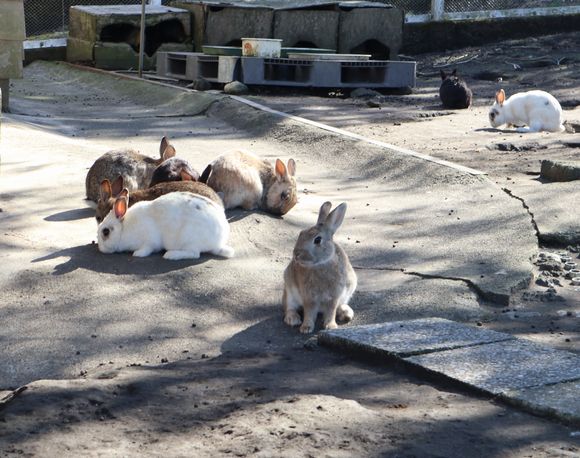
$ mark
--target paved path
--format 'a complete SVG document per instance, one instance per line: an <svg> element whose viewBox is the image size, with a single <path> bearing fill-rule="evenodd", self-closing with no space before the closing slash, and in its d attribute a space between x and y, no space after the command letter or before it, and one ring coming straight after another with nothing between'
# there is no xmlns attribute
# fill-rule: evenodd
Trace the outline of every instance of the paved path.
<svg viewBox="0 0 580 458"><path fill-rule="evenodd" d="M552 416L560 420L580 425L580 355L557 350L506 334L466 325L444 319L434 318L366 325L321 332L318 339L321 343L337 350L350 352L362 356L372 355L375 359L382 358L385 363L394 359L408 364L419 369L428 376L440 376L500 398L512 404L520 406L534 413Z"/></svg>

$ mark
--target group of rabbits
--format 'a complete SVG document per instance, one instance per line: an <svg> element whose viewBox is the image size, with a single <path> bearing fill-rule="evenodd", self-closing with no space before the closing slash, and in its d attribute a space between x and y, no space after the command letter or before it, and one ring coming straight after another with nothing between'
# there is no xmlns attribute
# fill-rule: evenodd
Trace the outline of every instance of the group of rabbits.
<svg viewBox="0 0 580 458"><path fill-rule="evenodd" d="M228 245L229 227L224 210L239 207L249 210L260 209L276 215L284 215L293 208L297 201L295 160L291 159L285 164L278 158L274 166L250 153L237 151L222 155L209 164L200 176L185 160L175 157L175 149L165 137L161 140L159 159L154 159L132 150L110 151L98 158L88 171L86 179L86 197L96 204L96 218L98 225L98 248L103 253L132 251L134 256L143 257L165 249L164 258L173 260L198 258L205 252L228 258L234 256L234 249ZM313 331L318 313L322 312L324 329L337 327L336 318L347 323L355 316L348 303L358 281L345 251L333 241L333 236L345 217L346 203L341 204L331 212L331 202L325 202L321 207L316 225L300 233L291 260L284 273L284 292L283 296L284 320L290 326L300 326L300 331L307 334Z"/></svg>
<svg viewBox="0 0 580 458"><path fill-rule="evenodd" d="M296 162L290 158L286 164L277 158L274 166L250 153L237 151L222 155L209 164L200 176L185 160L176 157L176 150L164 137L161 141L159 159L154 159L132 150L111 151L101 156L91 167L86 178L86 198L96 203L96 217L98 224L98 248L103 253L132 251L134 256L146 256L165 249L164 258L174 260L199 258L202 252L228 258L234 256L234 249L228 245L230 231L224 210L240 207L249 210L259 209L277 215L284 215L297 204L296 179ZM283 307L285 324L299 326L302 333L312 333L319 311L323 316L324 329L337 328L336 319L347 323L355 315L348 303L357 286L357 277L345 252L332 238L345 217L346 204L342 203L331 211L331 202L325 202L320 208L316 224L300 233L291 260L284 273ZM495 127L505 124L519 126L518 131L563 131L562 109L557 100L547 92L537 90L516 94L506 100L504 90L499 90L489 113L490 124ZM472 100L472 93L455 71L448 75L441 71L442 83L439 94L444 105L451 108L468 108Z"/></svg>
<svg viewBox="0 0 580 458"><path fill-rule="evenodd" d="M541 131L560 132L566 130L563 124L562 109L557 99L547 92L539 90L528 91L514 94L506 100L505 90L500 89L496 94L494 103L489 112L490 125L495 128L505 124L509 127L516 126L517 132L537 132ZM455 70L448 74L441 70L440 72L442 81L439 92L441 102L446 108L457 109L469 108L472 102L472 92L462 78L458 76Z"/></svg>

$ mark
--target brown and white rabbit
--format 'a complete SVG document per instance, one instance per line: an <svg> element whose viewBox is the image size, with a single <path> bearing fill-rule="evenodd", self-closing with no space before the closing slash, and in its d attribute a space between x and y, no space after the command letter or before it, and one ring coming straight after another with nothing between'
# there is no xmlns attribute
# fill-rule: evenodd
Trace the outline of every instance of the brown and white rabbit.
<svg viewBox="0 0 580 458"><path fill-rule="evenodd" d="M440 70L442 82L439 91L441 101L444 107L452 109L464 109L469 108L472 102L472 92L468 87L465 81L457 75L455 68L450 74L446 74L444 70Z"/></svg>
<svg viewBox="0 0 580 458"><path fill-rule="evenodd" d="M495 101L489 112L489 116L490 124L495 128L505 124L519 126L523 125L528 127L517 127L516 132L537 132L541 131L560 132L566 130L563 125L562 110L561 106L555 97L545 91L537 90L514 94L506 100L505 91L502 89L496 93Z"/></svg>
<svg viewBox="0 0 580 458"><path fill-rule="evenodd" d="M294 177L296 169L296 165L293 159L288 160L287 166L278 158L274 167L267 161L247 152L236 151L231 153L220 156L213 161L203 173L200 181L205 182L217 192L223 193L224 204L226 209L241 207L247 210L260 209L276 215L283 215L293 208L297 201L296 181Z"/></svg>
<svg viewBox="0 0 580 458"><path fill-rule="evenodd" d="M112 181L119 176L123 177L125 185L130 191L145 188L149 186L154 171L162 162L176 155L174 147L170 145L166 137L163 137L160 144L160 159L155 159L141 154L133 150L116 150L110 151L104 154L96 160L89 170L86 177L86 195L87 199L94 202L98 202L100 191L100 184L105 179Z"/></svg>
<svg viewBox="0 0 580 458"><path fill-rule="evenodd" d="M295 246L292 259L284 273L284 284L283 303L285 323L291 326L301 325L300 332L309 333L314 330L316 318L320 311L323 315L323 325L325 329L337 328L336 320L347 322L353 318L354 313L348 303L357 286L357 278L346 253L337 243L333 241L333 236L343 221L346 210L346 203L342 203L331 212L331 202L325 202L320 209L317 224L301 232ZM298 315L301 308L303 312L303 319Z"/></svg>
<svg viewBox="0 0 580 458"><path fill-rule="evenodd" d="M128 203L129 207L138 202L154 200L162 195L174 192L188 192L205 197L213 201L218 205L223 206L222 198L211 188L205 184L199 182L188 180L190 181L179 181L163 182L155 185L149 188L133 191L129 195ZM120 194L124 187L124 180L121 175L111 183L107 178L101 182L100 193L100 197L97 203L95 219L99 225L113 207L116 199Z"/></svg>

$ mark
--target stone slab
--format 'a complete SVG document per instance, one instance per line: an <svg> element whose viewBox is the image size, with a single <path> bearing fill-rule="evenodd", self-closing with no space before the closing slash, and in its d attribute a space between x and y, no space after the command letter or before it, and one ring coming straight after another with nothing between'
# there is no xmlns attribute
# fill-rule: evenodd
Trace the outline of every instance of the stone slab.
<svg viewBox="0 0 580 458"><path fill-rule="evenodd" d="M382 353L403 358L411 356L496 342L501 342L514 339L511 335L484 329L477 328L441 318L427 318L423 319L340 328L321 332L319 336L320 343L325 345L375 353Z"/></svg>
<svg viewBox="0 0 580 458"><path fill-rule="evenodd" d="M540 177L546 180L554 182L565 182L577 180L580 180L580 161L565 161L543 160L542 159Z"/></svg>
<svg viewBox="0 0 580 458"><path fill-rule="evenodd" d="M520 339L513 340L408 357L406 361L435 373L457 380L478 389L497 395L508 391L553 384L580 379L580 356L567 352L557 350Z"/></svg>
<svg viewBox="0 0 580 458"><path fill-rule="evenodd" d="M552 385L521 389L522 390L510 390L500 396L506 401L524 408L529 411L539 414L547 415L575 423L580 423L580 380L570 382L560 383Z"/></svg>

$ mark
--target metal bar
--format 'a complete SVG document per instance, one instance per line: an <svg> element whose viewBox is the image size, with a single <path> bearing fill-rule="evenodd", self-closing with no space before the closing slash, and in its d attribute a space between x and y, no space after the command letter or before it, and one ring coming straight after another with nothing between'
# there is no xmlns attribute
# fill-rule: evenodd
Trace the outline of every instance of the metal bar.
<svg viewBox="0 0 580 458"><path fill-rule="evenodd" d="M443 18L445 5L445 0L431 0L431 11L432 21L439 21Z"/></svg>
<svg viewBox="0 0 580 458"><path fill-rule="evenodd" d="M141 7L142 5L141 11L140 34L139 52L138 71L138 75L140 79L142 77L143 67L143 59L145 40L145 26L146 4L146 0L142 0Z"/></svg>

